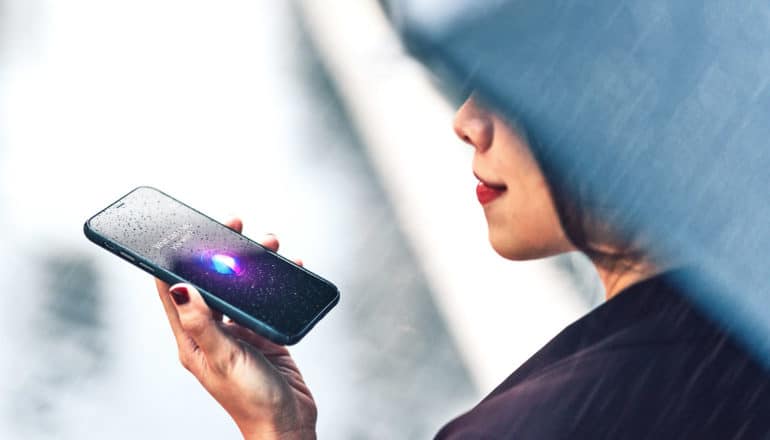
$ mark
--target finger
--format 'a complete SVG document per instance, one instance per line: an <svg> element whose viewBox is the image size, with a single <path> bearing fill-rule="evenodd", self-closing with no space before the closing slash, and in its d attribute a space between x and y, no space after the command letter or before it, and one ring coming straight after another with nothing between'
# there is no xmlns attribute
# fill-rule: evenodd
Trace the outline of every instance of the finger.
<svg viewBox="0 0 770 440"><path fill-rule="evenodd" d="M298 258L297 258L293 260L296 265L303 267L304 265L302 259Z"/></svg>
<svg viewBox="0 0 770 440"><path fill-rule="evenodd" d="M157 278L155 280L156 287L165 312L166 314L180 353L194 349L194 343L184 331L180 322L177 310L169 294L169 288L168 284Z"/></svg>
<svg viewBox="0 0 770 440"><path fill-rule="evenodd" d="M200 294L191 284L176 284L170 288L170 295L179 316L179 321L182 329L189 336L204 355L206 362L213 371L221 374L225 374L230 371L234 357L233 354L241 348L225 334L220 326L222 322L218 322Z"/></svg>
<svg viewBox="0 0 770 440"><path fill-rule="evenodd" d="M236 217L233 218L224 223L225 225L239 233L241 233L243 228L243 224L241 219Z"/></svg>
<svg viewBox="0 0 770 440"><path fill-rule="evenodd" d="M269 249L274 252L277 252L279 248L279 242L276 236L272 233L268 233L258 242L263 246Z"/></svg>

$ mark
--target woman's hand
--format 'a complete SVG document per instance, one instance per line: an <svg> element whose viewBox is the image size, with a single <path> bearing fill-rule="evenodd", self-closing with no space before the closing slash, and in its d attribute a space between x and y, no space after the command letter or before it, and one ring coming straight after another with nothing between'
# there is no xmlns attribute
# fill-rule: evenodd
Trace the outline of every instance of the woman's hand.
<svg viewBox="0 0 770 440"><path fill-rule="evenodd" d="M222 315L211 310L195 288L187 284L178 284L170 287L160 280L156 280L157 288L176 340L182 365L191 372L232 417L246 439L295 438L315 438L315 428L317 412L314 400L286 347L278 345L231 321L223 321ZM269 234L260 243L276 252L279 246L278 240ZM236 219L227 224L239 233L242 229L242 222ZM297 264L302 265L301 261L295 260Z"/></svg>

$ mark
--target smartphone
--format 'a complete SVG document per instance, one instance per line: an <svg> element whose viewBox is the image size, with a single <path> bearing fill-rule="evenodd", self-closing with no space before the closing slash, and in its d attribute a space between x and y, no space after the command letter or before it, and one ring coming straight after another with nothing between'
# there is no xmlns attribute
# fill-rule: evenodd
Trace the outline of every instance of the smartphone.
<svg viewBox="0 0 770 440"><path fill-rule="evenodd" d="M272 341L284 345L295 344L324 316L338 303L340 295L336 286L327 280L292 262L155 188L143 186L133 190L87 220L84 226L84 233L91 241L158 278L170 284L185 282L196 286L209 306Z"/></svg>

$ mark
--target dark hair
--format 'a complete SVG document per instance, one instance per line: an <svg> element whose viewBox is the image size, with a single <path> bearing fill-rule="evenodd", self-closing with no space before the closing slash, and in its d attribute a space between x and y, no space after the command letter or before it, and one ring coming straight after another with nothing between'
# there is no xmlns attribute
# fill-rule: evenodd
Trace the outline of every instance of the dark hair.
<svg viewBox="0 0 770 440"><path fill-rule="evenodd" d="M638 234L617 223L615 214L611 207L599 206L598 199L586 183L561 169L557 170L551 158L547 157L546 149L542 148L526 129L519 124L513 124L514 128L522 137L529 147L544 175L562 227L573 246L588 256L591 260L604 267L615 269L620 268L630 269L650 257Z"/></svg>
<svg viewBox="0 0 770 440"><path fill-rule="evenodd" d="M573 181L568 183L562 179L554 178L554 174L543 170L557 211L561 225L571 243L595 262L605 267L612 268L625 266L629 268L644 260L647 254L631 231L623 229L612 223L610 213L593 205L591 194L585 186Z"/></svg>

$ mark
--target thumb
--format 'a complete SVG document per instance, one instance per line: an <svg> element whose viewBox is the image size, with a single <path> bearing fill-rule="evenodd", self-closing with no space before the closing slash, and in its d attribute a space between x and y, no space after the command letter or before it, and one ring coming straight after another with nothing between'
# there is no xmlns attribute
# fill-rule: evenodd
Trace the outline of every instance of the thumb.
<svg viewBox="0 0 770 440"><path fill-rule="evenodd" d="M215 316L217 316L208 306L196 288L188 284L177 284L168 289L177 310L182 330L189 336L205 357L206 364L218 373L227 373L231 368L231 364L236 356L233 356L234 352L240 349L238 345L225 334Z"/></svg>

